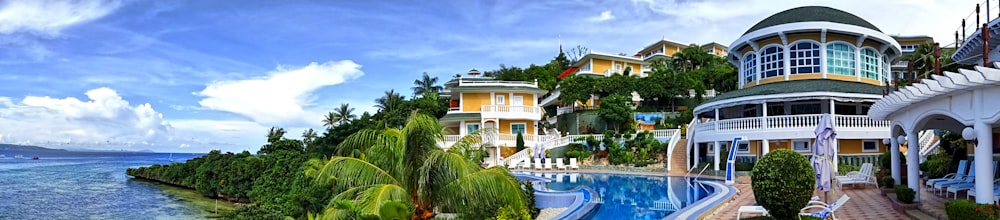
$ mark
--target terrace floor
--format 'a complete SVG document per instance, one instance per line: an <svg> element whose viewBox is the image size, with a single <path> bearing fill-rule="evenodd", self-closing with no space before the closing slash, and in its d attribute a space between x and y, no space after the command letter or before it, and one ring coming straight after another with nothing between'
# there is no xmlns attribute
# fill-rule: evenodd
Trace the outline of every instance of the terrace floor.
<svg viewBox="0 0 1000 220"><path fill-rule="evenodd" d="M830 201L835 200L845 193L852 198L835 212L838 219L878 219L883 220L906 219L911 219L903 213L894 211L891 206L891 201L886 197L881 195L881 191L877 188L871 187L866 188L862 187L853 188L849 187L845 187L843 191L839 190L830 192ZM747 206L755 204L753 192L750 183L749 177L740 177L737 184L733 186L740 191L732 199L729 204L722 207L713 215L707 217L706 219L736 219L737 211L740 206ZM817 191L814 195L822 195L822 192ZM939 205L943 212L943 203ZM741 216L743 217L753 217L752 216ZM964 198L964 194L959 196Z"/></svg>

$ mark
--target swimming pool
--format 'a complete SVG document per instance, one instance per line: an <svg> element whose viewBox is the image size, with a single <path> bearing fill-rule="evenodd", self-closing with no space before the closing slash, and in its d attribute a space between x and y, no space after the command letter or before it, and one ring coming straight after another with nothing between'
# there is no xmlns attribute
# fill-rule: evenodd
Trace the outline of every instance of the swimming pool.
<svg viewBox="0 0 1000 220"><path fill-rule="evenodd" d="M589 188L598 194L599 201L593 201L600 204L584 215L584 219L661 219L687 206L696 202L712 193L713 188L703 185L688 178L682 177L604 173L532 173L528 175L536 176L541 175L550 181L535 181L538 188L547 191L571 191L583 187Z"/></svg>

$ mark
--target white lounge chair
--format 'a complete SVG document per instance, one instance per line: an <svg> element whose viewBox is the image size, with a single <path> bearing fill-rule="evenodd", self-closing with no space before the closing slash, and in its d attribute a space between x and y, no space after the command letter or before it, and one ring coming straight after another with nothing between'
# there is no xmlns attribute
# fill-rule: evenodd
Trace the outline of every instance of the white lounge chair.
<svg viewBox="0 0 1000 220"><path fill-rule="evenodd" d="M537 170L541 170L543 169L543 165L540 158L536 158L535 160L534 158L534 168Z"/></svg>
<svg viewBox="0 0 1000 220"><path fill-rule="evenodd" d="M565 179L566 174L562 173L558 173L560 174L556 174L556 179L555 177L556 182L563 182L564 177Z"/></svg>
<svg viewBox="0 0 1000 220"><path fill-rule="evenodd" d="M818 201L810 202L812 204L800 210L800 216L810 216L817 217L821 219L827 219L828 216L833 219L837 219L834 212L851 198L846 194L845 194L837 200L832 203L828 205L822 203ZM807 210L814 209L818 209L822 209L817 212L807 212Z"/></svg>
<svg viewBox="0 0 1000 220"><path fill-rule="evenodd" d="M545 158L544 167L545 170L551 170L553 169L553 165L552 158Z"/></svg>
<svg viewBox="0 0 1000 220"><path fill-rule="evenodd" d="M518 160L510 160L508 165L508 169L512 170L517 168L518 167L518 163L521 162Z"/></svg>
<svg viewBox="0 0 1000 220"><path fill-rule="evenodd" d="M577 163L577 158L570 158L570 160L568 168L575 169L573 170L579 169L579 167Z"/></svg>
<svg viewBox="0 0 1000 220"><path fill-rule="evenodd" d="M944 178L930 179L925 181L925 186L927 186L927 191L933 190L933 184L942 181L949 181L960 180L964 178L967 174L966 172L968 171L967 166L968 160L961 160L958 167L957 172L948 174L943 177Z"/></svg>
<svg viewBox="0 0 1000 220"><path fill-rule="evenodd" d="M762 206L740 206L737 215L737 219L742 219L742 214L747 213L754 213L759 214L763 216L768 216L769 214L767 210ZM813 196L810 200L807 206L816 205L820 205L824 206L828 205L820 201L818 196Z"/></svg>
<svg viewBox="0 0 1000 220"><path fill-rule="evenodd" d="M531 169L532 167L531 158L526 158L522 160L521 167L524 169Z"/></svg>
<svg viewBox="0 0 1000 220"><path fill-rule="evenodd" d="M878 188L877 182L872 174L872 163L864 163L859 171L854 171L850 172L846 175L836 177L838 186L838 188L843 188L843 185L854 184L862 184L866 185L871 184Z"/></svg>
<svg viewBox="0 0 1000 220"><path fill-rule="evenodd" d="M569 174L569 182L572 183L576 183L578 179L579 175L578 173L573 173Z"/></svg>
<svg viewBox="0 0 1000 220"><path fill-rule="evenodd" d="M567 169L567 166L562 162L564 162L564 158L556 158L556 162L555 165L558 171L559 170L563 170Z"/></svg>
<svg viewBox="0 0 1000 220"><path fill-rule="evenodd" d="M954 199L957 199L957 196L958 192L962 191L969 190L975 187L975 185L974 180L971 182L955 184L950 185L945 188L946 191L944 192L945 196L949 193L954 193ZM997 162L993 161L993 170L995 173L997 166ZM995 184L997 180L994 180Z"/></svg>

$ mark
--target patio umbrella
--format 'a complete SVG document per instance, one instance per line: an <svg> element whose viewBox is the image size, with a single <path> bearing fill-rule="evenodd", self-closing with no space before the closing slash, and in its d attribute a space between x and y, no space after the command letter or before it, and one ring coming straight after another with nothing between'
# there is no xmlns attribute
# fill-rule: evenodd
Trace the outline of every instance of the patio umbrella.
<svg viewBox="0 0 1000 220"><path fill-rule="evenodd" d="M832 118L829 114L823 114L814 132L816 136L813 148L813 155L811 158L811 162L814 168L816 175L816 184L817 190L825 192L824 200L828 196L828 192L832 189L832 176L834 175L832 171L832 157L834 156L833 143L836 139L836 134Z"/></svg>

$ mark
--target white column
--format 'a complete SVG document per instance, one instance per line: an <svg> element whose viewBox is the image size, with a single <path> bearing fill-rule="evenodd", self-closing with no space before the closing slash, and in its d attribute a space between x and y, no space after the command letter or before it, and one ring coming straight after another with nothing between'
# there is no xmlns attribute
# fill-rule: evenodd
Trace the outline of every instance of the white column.
<svg viewBox="0 0 1000 220"><path fill-rule="evenodd" d="M694 146L694 165L690 167L697 167L700 162L700 145L697 143L696 143L692 146ZM692 141L694 140L690 140L688 141Z"/></svg>
<svg viewBox="0 0 1000 220"><path fill-rule="evenodd" d="M825 38L820 44L820 64L822 76L822 78L826 79L828 74L827 67L827 44L825 40Z"/></svg>
<svg viewBox="0 0 1000 220"><path fill-rule="evenodd" d="M833 166L833 170L839 170L839 139L834 139L833 146L834 151L833 160L834 161ZM835 103L834 99L830 99L829 103L830 117L834 124L835 129L838 126L836 122Z"/></svg>
<svg viewBox="0 0 1000 220"><path fill-rule="evenodd" d="M784 74L783 75L785 81L787 81L791 72L791 68L790 67L791 63L790 58L789 46L785 45L784 45L780 47L783 48L783 57L782 61L784 66L783 67Z"/></svg>
<svg viewBox="0 0 1000 220"><path fill-rule="evenodd" d="M719 166L720 160L720 142L715 140L713 148L715 156L714 157L714 162L713 166L715 171L719 171L720 170Z"/></svg>
<svg viewBox="0 0 1000 220"><path fill-rule="evenodd" d="M718 123L720 116L719 108L715 108L714 110L715 116L714 114L715 121L711 122L715 124L714 128L717 132L719 129L719 123Z"/></svg>
<svg viewBox="0 0 1000 220"><path fill-rule="evenodd" d="M919 139L915 131L906 131L908 144L908 151L906 156L907 164L907 171L908 187L912 189L919 189L920 184L919 183ZM919 201L920 195L920 190L915 190L916 192L914 199L914 201ZM992 188L992 178L990 183ZM992 201L992 197L988 198ZM988 161L992 161L991 159Z"/></svg>
<svg viewBox="0 0 1000 220"><path fill-rule="evenodd" d="M897 185L901 184L901 180L900 159L899 155L900 150L899 146L900 144L896 137L890 137L891 147L890 153L891 155L891 175L894 180L894 184Z"/></svg>
<svg viewBox="0 0 1000 220"><path fill-rule="evenodd" d="M769 140L767 139L763 139L762 141L761 139L762 145L762 150L761 154L762 156L767 154L769 151Z"/></svg>
<svg viewBox="0 0 1000 220"><path fill-rule="evenodd" d="M861 81L862 70L861 69L861 65L863 61L861 59L861 51L862 49L860 44L856 46L855 51L854 56L855 54L855 67L854 65L855 70L854 72L856 76L856 81ZM909 137L912 138L916 138L914 137Z"/></svg>
<svg viewBox="0 0 1000 220"><path fill-rule="evenodd" d="M768 114L767 111L767 103L765 102L761 104L762 117L761 118L761 128L764 129L768 128L767 121Z"/></svg>
<svg viewBox="0 0 1000 220"><path fill-rule="evenodd" d="M978 144L974 149L974 158L975 172L976 202L982 204L992 204L994 200L993 201L994 190L992 182L994 177L993 158L992 128L983 122L976 122L974 126Z"/></svg>

